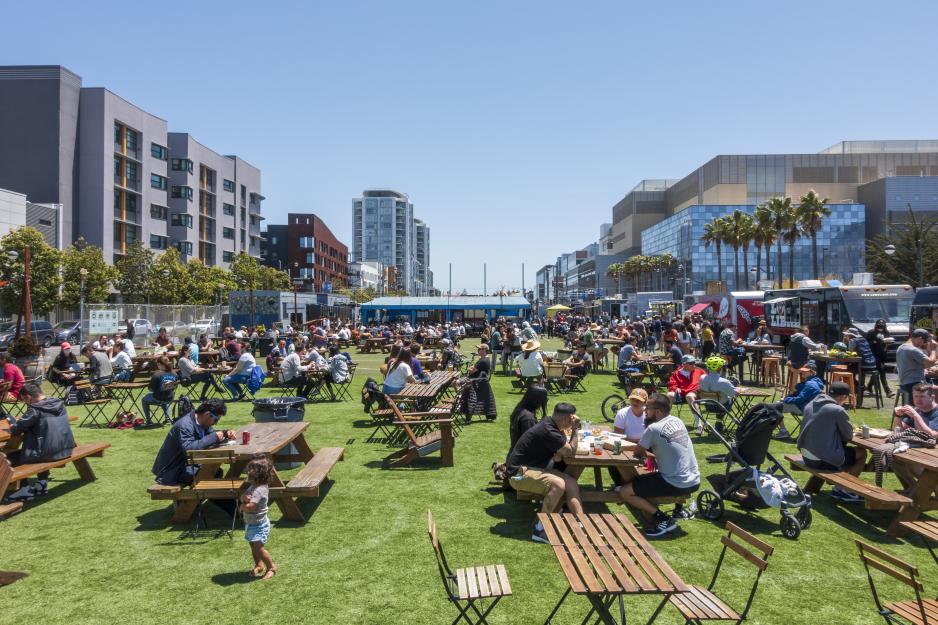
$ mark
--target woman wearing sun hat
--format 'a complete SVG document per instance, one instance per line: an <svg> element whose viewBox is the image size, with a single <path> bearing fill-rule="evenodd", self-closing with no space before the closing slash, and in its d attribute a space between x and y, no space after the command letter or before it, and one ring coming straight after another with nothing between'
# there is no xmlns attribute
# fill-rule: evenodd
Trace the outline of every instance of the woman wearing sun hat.
<svg viewBox="0 0 938 625"><path fill-rule="evenodd" d="M539 350L541 343L535 339L531 339L522 344L521 349L521 353L517 355L514 361L520 372L522 378L526 385L534 382L541 383L544 371L543 366L543 358Z"/></svg>

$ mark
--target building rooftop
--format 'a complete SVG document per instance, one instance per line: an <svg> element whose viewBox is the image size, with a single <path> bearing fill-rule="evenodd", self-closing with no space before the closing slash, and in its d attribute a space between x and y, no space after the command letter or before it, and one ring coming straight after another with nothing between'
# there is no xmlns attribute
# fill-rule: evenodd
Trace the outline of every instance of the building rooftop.
<svg viewBox="0 0 938 625"><path fill-rule="evenodd" d="M819 154L861 154L884 153L933 153L938 152L938 140L882 140L876 141L864 140L862 141L841 141L819 152Z"/></svg>
<svg viewBox="0 0 938 625"><path fill-rule="evenodd" d="M631 189L631 192L646 191L664 191L680 181L677 179L646 179L639 182L636 186Z"/></svg>
<svg viewBox="0 0 938 625"><path fill-rule="evenodd" d="M481 296L423 297L398 297L391 296L377 298L362 305L362 309L414 308L435 307L448 307L456 309L475 308L530 307L528 300L520 296Z"/></svg>
<svg viewBox="0 0 938 625"><path fill-rule="evenodd" d="M400 199L409 200L407 194L391 189L366 189L363 193L363 197L369 198L370 197L389 197L387 196L395 197Z"/></svg>

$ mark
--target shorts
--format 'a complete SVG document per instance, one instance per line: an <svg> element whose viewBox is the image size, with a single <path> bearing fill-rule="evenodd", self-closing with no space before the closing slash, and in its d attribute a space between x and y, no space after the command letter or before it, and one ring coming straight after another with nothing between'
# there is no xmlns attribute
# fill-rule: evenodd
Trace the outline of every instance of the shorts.
<svg viewBox="0 0 938 625"><path fill-rule="evenodd" d="M856 454L857 450L853 447L844 447L844 454L845 460L843 465L839 467L835 466L823 461L803 458L804 465L812 469L822 471L839 471L844 470L848 467L856 463L857 459Z"/></svg>
<svg viewBox="0 0 938 625"><path fill-rule="evenodd" d="M543 469L522 467L518 471L509 481L512 487L517 491L521 491L528 492L540 495L546 495L550 489L554 482L553 478L556 477L566 478L567 476L553 469Z"/></svg>
<svg viewBox="0 0 938 625"><path fill-rule="evenodd" d="M265 545L269 537L270 529L270 522L268 517L263 522L256 524L245 524L245 540L252 543L255 542L259 542Z"/></svg>
<svg viewBox="0 0 938 625"><path fill-rule="evenodd" d="M699 484L691 487L676 487L665 480L660 472L654 472L637 476L631 482L634 494L644 499L650 499L656 497L685 495L699 490Z"/></svg>

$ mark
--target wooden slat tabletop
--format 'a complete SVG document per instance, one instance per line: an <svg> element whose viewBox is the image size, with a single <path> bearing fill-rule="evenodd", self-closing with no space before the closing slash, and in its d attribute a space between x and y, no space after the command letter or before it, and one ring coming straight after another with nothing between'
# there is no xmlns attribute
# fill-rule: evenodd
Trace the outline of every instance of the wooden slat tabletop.
<svg viewBox="0 0 938 625"><path fill-rule="evenodd" d="M907 464L929 470L938 471L938 448L929 449L925 448L910 448L905 452L893 455L893 462ZM854 435L852 442L857 446L873 451L878 450L886 444L885 439L872 437L867 439L862 438L860 435Z"/></svg>
<svg viewBox="0 0 938 625"><path fill-rule="evenodd" d="M540 513L538 517L544 527L549 541L572 590L575 594L666 594L689 591L688 587L679 576L664 560L635 526L622 514L575 514Z"/></svg>
<svg viewBox="0 0 938 625"><path fill-rule="evenodd" d="M231 449L236 458L249 458L256 454L273 454L278 452L301 435L310 426L307 421L282 423L270 422L249 424L237 431L235 440L242 441L242 432L250 432L250 441L248 445L238 444L220 447L222 449ZM209 451L217 452L217 448Z"/></svg>

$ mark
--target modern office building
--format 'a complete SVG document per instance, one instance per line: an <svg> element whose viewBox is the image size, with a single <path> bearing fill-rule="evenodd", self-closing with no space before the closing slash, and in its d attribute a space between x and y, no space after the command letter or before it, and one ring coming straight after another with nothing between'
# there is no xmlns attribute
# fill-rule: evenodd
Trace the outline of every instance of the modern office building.
<svg viewBox="0 0 938 625"><path fill-rule="evenodd" d="M413 218L413 205L406 194L390 189L372 189L363 192L362 197L353 199L353 237L351 255L351 262L361 261L378 262L394 270L389 272L390 280L387 287L403 290L412 295L425 294L433 290L432 273L429 269L429 228L421 221ZM424 261L422 265L418 260L418 225L421 235L420 254Z"/></svg>
<svg viewBox="0 0 938 625"><path fill-rule="evenodd" d="M349 287L355 289L373 289L379 294L385 294L385 268L382 263L373 261L354 261L349 264Z"/></svg>
<svg viewBox="0 0 938 625"><path fill-rule="evenodd" d="M59 248L60 244L59 234L60 230L61 206L53 204L39 204L30 202L25 194L20 193L0 188L0 237L23 226L29 226L41 232L47 244L54 247Z"/></svg>
<svg viewBox="0 0 938 625"><path fill-rule="evenodd" d="M199 144L185 133L169 133L167 122L102 87L82 87L81 77L60 66L0 66L0 187L26 194L32 202L48 206L60 205L57 227L60 246L67 246L80 236L102 249L107 262L119 260L129 245L138 240L158 252L172 245L182 250L184 258L198 258L211 265L227 265L233 255L241 250L256 256L260 254L260 171L234 156L223 156ZM219 207L232 206L232 215L213 213ZM234 184L234 191L227 192L228 183Z"/></svg>
<svg viewBox="0 0 938 625"><path fill-rule="evenodd" d="M858 186L858 201L866 206L866 238L870 239L879 235L885 234L894 227L908 221L908 211L911 207L918 217L938 218L938 175L921 175L897 176L886 177Z"/></svg>
<svg viewBox="0 0 938 625"><path fill-rule="evenodd" d="M715 247L706 248L701 241L705 225L738 210L751 215L757 205L692 205L642 232L642 255L672 254L684 269L670 277L678 284L686 277L686 292L705 290L706 282L718 280L718 263ZM865 207L861 204L830 204L831 216L826 218L818 235L818 263L822 275L833 275L849 281L855 273L865 271L864 244L866 225ZM750 270L757 265L755 246L750 247L747 266L742 249L739 253L739 284L735 279L736 262L733 249L724 243L721 250L722 274L729 290L744 290L747 271L750 287L754 287L755 273ZM796 242L794 253L794 272L795 280L812 278L811 238L803 237ZM781 273L786 279L789 275L790 248L783 241ZM769 276L778 279L776 249L774 245L770 253ZM765 251L760 254L762 275L765 280Z"/></svg>
<svg viewBox="0 0 938 625"><path fill-rule="evenodd" d="M294 280L303 280L303 290L329 294L335 288L349 284L348 247L338 240L323 220L314 214L288 213L286 225L268 225L265 235L265 251L261 259L266 265L287 271Z"/></svg>

